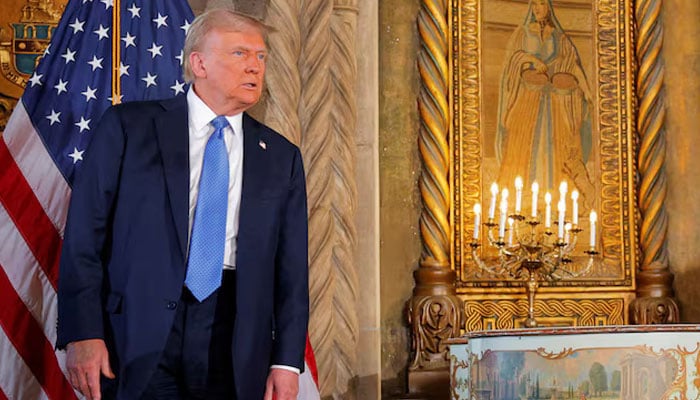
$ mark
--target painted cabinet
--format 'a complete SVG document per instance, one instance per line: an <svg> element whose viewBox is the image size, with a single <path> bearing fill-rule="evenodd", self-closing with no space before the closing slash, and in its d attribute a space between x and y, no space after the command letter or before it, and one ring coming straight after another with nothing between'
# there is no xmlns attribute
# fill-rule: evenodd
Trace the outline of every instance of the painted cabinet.
<svg viewBox="0 0 700 400"><path fill-rule="evenodd" d="M523 400L558 399L635 400L700 399L700 325L654 325L644 326L549 328L475 332L449 341L451 362L450 371L451 398L455 400Z"/></svg>

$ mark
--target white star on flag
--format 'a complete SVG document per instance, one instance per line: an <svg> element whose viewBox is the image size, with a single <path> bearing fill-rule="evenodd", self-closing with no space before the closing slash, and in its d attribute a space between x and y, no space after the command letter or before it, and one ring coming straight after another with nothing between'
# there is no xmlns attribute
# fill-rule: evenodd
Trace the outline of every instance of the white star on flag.
<svg viewBox="0 0 700 400"><path fill-rule="evenodd" d="M91 86L87 86L86 90L80 93L86 97L86 102L88 102L92 99L97 99L95 95L96 91L96 89L93 89L89 87Z"/></svg>
<svg viewBox="0 0 700 400"><path fill-rule="evenodd" d="M133 3L131 7L126 9L131 13L132 18L140 17L140 12L141 8L137 7L135 3Z"/></svg>
<svg viewBox="0 0 700 400"><path fill-rule="evenodd" d="M175 57L175 58L179 60L180 65L182 65L183 64L184 52L181 50L179 55Z"/></svg>
<svg viewBox="0 0 700 400"><path fill-rule="evenodd" d="M174 92L174 95L177 95L179 93L184 93L184 82L180 82L179 80L176 80L174 85L170 87Z"/></svg>
<svg viewBox="0 0 700 400"><path fill-rule="evenodd" d="M158 17L152 20L157 24L157 28L159 28L163 26L168 26L166 20L168 16L166 15L164 16L159 13L158 12Z"/></svg>
<svg viewBox="0 0 700 400"><path fill-rule="evenodd" d="M105 9L108 9L114 5L113 0L101 0L101 2L105 5Z"/></svg>
<svg viewBox="0 0 700 400"><path fill-rule="evenodd" d="M189 29L191 25L189 21L185 20L184 23L185 24L179 27L184 30L185 34L187 34Z"/></svg>
<svg viewBox="0 0 700 400"><path fill-rule="evenodd" d="M157 75L151 75L150 72L148 72L146 77L140 78L146 83L146 87L155 86L157 86L156 81Z"/></svg>
<svg viewBox="0 0 700 400"><path fill-rule="evenodd" d="M124 75L130 76L129 75L128 70L130 66L129 65L125 65L121 62L120 61L119 71L119 75L120 77Z"/></svg>
<svg viewBox="0 0 700 400"><path fill-rule="evenodd" d="M91 120L89 119L85 120L83 116L81 116L79 122L75 123L75 125L79 127L82 134L83 130L90 130L89 125L89 124Z"/></svg>
<svg viewBox="0 0 700 400"><path fill-rule="evenodd" d="M123 98L123 95L120 94L118 98L119 98L119 103L121 103ZM110 96L107 98L110 103L113 101L113 98L114 97Z"/></svg>
<svg viewBox="0 0 700 400"><path fill-rule="evenodd" d="M69 81L63 81L63 80L59 78L59 82L54 87L57 91L57 95L59 95L63 92L67 92L67 90L66 86L68 82Z"/></svg>
<svg viewBox="0 0 700 400"><path fill-rule="evenodd" d="M98 29L93 32L98 35L98 40L103 40L101 39L109 38L109 28L105 27L104 28L102 24L100 24Z"/></svg>
<svg viewBox="0 0 700 400"><path fill-rule="evenodd" d="M74 165L77 161L81 161L83 160L83 156L84 150L82 151L78 151L78 149L74 147L74 151L70 154L69 155L73 160Z"/></svg>
<svg viewBox="0 0 700 400"><path fill-rule="evenodd" d="M38 85L42 85L42 83L40 80L43 76L43 74L38 74L35 72L29 80L29 83L30 81L32 87L33 87L38 84Z"/></svg>
<svg viewBox="0 0 700 400"><path fill-rule="evenodd" d="M93 55L93 59L87 63L92 66L92 71L93 71L98 68L102 69L103 68L102 64L103 58L101 58L97 59L97 57Z"/></svg>
<svg viewBox="0 0 700 400"><path fill-rule="evenodd" d="M53 124L57 122L60 123L60 119L59 119L61 112L56 112L53 108L50 115L46 116L46 117L50 122L51 127Z"/></svg>
<svg viewBox="0 0 700 400"><path fill-rule="evenodd" d="M160 56L162 56L161 50L163 46L161 45L159 46L158 47L154 41L151 48L150 48L146 50L152 54L152 58L154 58L159 55Z"/></svg>
<svg viewBox="0 0 700 400"><path fill-rule="evenodd" d="M83 27L85 22L86 21L79 21L79 20L77 17L73 23L69 25L73 30L73 34L76 34L77 32L84 31Z"/></svg>
<svg viewBox="0 0 700 400"><path fill-rule="evenodd" d="M65 63L67 64L72 61L74 62L75 61L75 57L76 51L72 51L70 48L66 48L66 53L60 56L63 57L65 59Z"/></svg>
<svg viewBox="0 0 700 400"><path fill-rule="evenodd" d="M126 49L127 48L130 46L136 46L135 42L136 36L130 36L132 35L128 32L127 32L125 37L122 38L122 42L123 40L125 44Z"/></svg>

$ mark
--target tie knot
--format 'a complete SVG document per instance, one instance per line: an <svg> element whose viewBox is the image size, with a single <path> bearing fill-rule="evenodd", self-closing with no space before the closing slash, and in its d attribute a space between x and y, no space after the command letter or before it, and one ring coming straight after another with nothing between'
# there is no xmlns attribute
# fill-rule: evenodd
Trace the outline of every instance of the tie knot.
<svg viewBox="0 0 700 400"><path fill-rule="evenodd" d="M211 121L212 126L216 129L214 130L219 131L223 129L227 126L229 125L228 121L225 116L217 116L216 118Z"/></svg>

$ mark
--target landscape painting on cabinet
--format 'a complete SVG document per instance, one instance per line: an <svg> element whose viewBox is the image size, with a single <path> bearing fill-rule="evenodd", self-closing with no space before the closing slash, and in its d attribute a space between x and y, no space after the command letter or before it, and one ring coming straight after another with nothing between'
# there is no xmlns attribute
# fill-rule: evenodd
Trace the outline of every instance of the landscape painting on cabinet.
<svg viewBox="0 0 700 400"><path fill-rule="evenodd" d="M647 400L664 399L664 395L671 387L678 369L676 361L670 356L645 355L642 349L622 353L614 349L606 349L605 351L583 350L574 352L560 359L547 359L548 355L531 352L488 352L483 358L475 363L471 371L476 398L486 400L594 399L605 400Z"/></svg>

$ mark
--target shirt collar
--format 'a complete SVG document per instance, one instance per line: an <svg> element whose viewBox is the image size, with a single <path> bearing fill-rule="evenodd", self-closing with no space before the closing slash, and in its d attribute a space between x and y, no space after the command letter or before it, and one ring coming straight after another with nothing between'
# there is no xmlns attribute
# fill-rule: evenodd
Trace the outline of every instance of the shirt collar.
<svg viewBox="0 0 700 400"><path fill-rule="evenodd" d="M190 128L196 136L203 136L211 132L211 129L204 129L209 127L210 122L217 116L195 92L191 84L187 94L187 98L189 121ZM231 116L225 116L234 132L242 132L242 112Z"/></svg>

